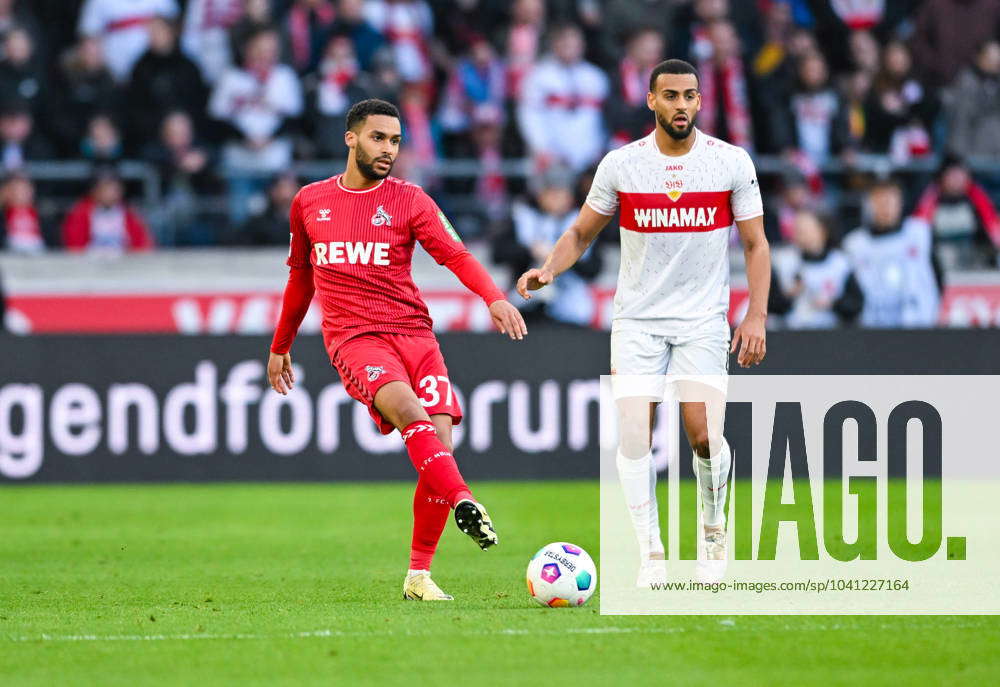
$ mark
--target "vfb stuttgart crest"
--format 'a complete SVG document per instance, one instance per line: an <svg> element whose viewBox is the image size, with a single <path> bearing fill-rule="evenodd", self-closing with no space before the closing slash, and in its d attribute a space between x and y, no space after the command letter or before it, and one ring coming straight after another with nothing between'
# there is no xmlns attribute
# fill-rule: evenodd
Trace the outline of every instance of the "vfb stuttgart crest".
<svg viewBox="0 0 1000 687"><path fill-rule="evenodd" d="M668 174L668 177L664 183L664 191L672 201L676 202L683 193L684 184L683 179L679 173L684 170L683 164L670 164L665 166L665 170Z"/></svg>
<svg viewBox="0 0 1000 687"><path fill-rule="evenodd" d="M392 217L387 213L382 205L379 205L375 214L371 220L372 225L377 226L387 225L391 226Z"/></svg>
<svg viewBox="0 0 1000 687"><path fill-rule="evenodd" d="M369 382L374 382L385 372L385 368L382 366L375 366L369 365L365 367Z"/></svg>

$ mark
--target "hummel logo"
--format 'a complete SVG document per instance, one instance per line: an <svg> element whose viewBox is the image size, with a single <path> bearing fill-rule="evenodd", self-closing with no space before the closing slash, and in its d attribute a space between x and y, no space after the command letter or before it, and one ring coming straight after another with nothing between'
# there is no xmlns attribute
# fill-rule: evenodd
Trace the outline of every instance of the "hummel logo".
<svg viewBox="0 0 1000 687"><path fill-rule="evenodd" d="M382 205L379 205L375 214L371 220L371 225L378 226L386 225L391 226L392 217L387 213Z"/></svg>
<svg viewBox="0 0 1000 687"><path fill-rule="evenodd" d="M385 372L385 368L381 366L372 366L370 365L365 367L368 376L368 380L374 382Z"/></svg>
<svg viewBox="0 0 1000 687"><path fill-rule="evenodd" d="M416 426L409 430L402 433L402 441L407 442L415 433L422 432L436 432L434 425L428 422ZM433 460L433 455L429 460Z"/></svg>
<svg viewBox="0 0 1000 687"><path fill-rule="evenodd" d="M316 221L331 221L330 215L331 211L330 209L319 209L319 215L316 219Z"/></svg>

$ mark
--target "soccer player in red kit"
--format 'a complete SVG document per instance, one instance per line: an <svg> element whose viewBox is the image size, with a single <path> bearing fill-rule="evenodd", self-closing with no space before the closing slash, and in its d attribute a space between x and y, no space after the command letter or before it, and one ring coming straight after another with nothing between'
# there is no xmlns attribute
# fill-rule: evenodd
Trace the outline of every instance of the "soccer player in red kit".
<svg viewBox="0 0 1000 687"><path fill-rule="evenodd" d="M268 363L268 380L278 393L286 394L295 382L288 350L316 291L321 305L323 342L350 396L365 404L384 435L398 428L418 476L413 505L414 521L409 570L402 589L406 600L452 600L430 579L430 564L451 509L458 526L484 550L499 542L487 510L474 499L452 456L451 426L461 421L462 415L424 303L412 279L410 260L417 240L437 262L449 268L465 286L485 300L497 329L519 341L527 332L523 318L468 250L437 205L420 187L389 176L399 150L401 131L398 109L386 101L371 99L356 103L347 114L345 140L350 152L345 173L303 187L293 199L290 211L291 244L288 261L290 273Z"/></svg>

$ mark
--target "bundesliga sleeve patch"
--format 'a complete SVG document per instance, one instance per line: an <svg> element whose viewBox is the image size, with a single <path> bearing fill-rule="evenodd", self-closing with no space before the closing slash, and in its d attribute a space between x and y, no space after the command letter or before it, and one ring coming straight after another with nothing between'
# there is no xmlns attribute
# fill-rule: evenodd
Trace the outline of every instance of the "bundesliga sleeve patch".
<svg viewBox="0 0 1000 687"><path fill-rule="evenodd" d="M462 241L456 230L454 228L443 212L439 210L438 212L438 216L445 231L457 242L461 243Z"/></svg>

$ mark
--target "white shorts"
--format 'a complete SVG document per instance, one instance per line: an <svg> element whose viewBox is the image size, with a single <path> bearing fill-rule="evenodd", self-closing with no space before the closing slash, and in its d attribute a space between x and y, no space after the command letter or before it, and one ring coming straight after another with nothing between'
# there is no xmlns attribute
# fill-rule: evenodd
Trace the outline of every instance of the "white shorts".
<svg viewBox="0 0 1000 687"><path fill-rule="evenodd" d="M633 330L612 331L610 347L613 395L615 399L639 396L646 396L663 399L667 383L688 380L707 384L725 393L727 388L730 333L727 322L720 320L678 336L668 336Z"/></svg>

